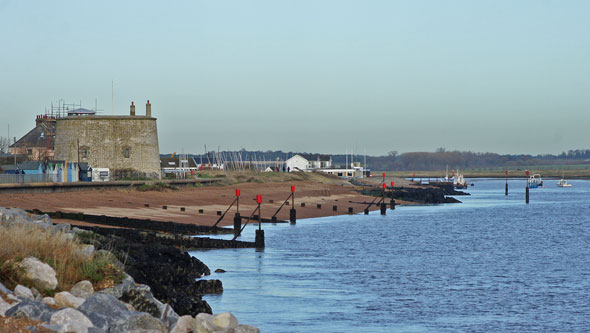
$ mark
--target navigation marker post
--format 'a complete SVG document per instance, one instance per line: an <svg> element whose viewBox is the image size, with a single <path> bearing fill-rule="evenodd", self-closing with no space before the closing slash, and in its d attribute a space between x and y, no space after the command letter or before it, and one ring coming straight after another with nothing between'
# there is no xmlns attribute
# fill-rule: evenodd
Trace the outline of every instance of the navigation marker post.
<svg viewBox="0 0 590 333"><path fill-rule="evenodd" d="M395 210L395 205L394 192L395 194L394 188L395 182L393 181L391 181L391 195L390 208L391 210Z"/></svg>
<svg viewBox="0 0 590 333"><path fill-rule="evenodd" d="M382 194L382 198L380 206L380 209L381 215L386 215L386 210L387 208L385 202L385 194L386 184L384 183L382 183L382 189L383 187Z"/></svg>
<svg viewBox="0 0 590 333"><path fill-rule="evenodd" d="M526 180L527 182L525 192L525 200L526 204L529 204L529 177L530 173L527 169L526 171Z"/></svg>
<svg viewBox="0 0 590 333"><path fill-rule="evenodd" d="M505 190L505 194L507 197L508 193L508 181L507 183L508 177L508 170L506 170L505 173L506 179Z"/></svg>
<svg viewBox="0 0 590 333"><path fill-rule="evenodd" d="M265 241L264 230L262 230L261 225L262 225L261 210L262 196L260 195L256 195L257 208L258 212L258 221L259 227L255 234L255 244L256 248L263 248L266 246L264 245Z"/></svg>
<svg viewBox="0 0 590 333"><path fill-rule="evenodd" d="M236 204L237 210L234 217L234 235L236 236L240 234L241 228L241 218L239 210L239 205L240 189L236 189L235 191L236 199Z"/></svg>
<svg viewBox="0 0 590 333"><path fill-rule="evenodd" d="M295 190L295 186L291 186L291 191L292 207L290 210L290 223L292 224L296 224L296 212L294 200ZM303 205L302 206L303 208Z"/></svg>

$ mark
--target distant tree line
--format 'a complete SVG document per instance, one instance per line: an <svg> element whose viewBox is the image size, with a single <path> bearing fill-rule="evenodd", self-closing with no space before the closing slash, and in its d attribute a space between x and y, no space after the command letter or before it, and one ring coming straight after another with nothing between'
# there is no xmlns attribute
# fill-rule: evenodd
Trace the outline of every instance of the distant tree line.
<svg viewBox="0 0 590 333"><path fill-rule="evenodd" d="M365 159L369 168L373 170L396 171L430 171L445 170L448 165L449 170L456 169L471 169L514 168L548 165L590 164L590 149L582 149L570 150L557 155L548 154L534 155L522 154L518 155L474 152L468 151L449 151L444 148L438 148L433 152L415 152L399 153L393 150L382 156L374 156L354 155L354 161L364 163ZM270 151L249 151L242 149L234 152L224 151L220 153L230 153L239 154L243 160L248 160L285 161L299 152ZM346 164L347 158L345 154L332 155L333 164L342 166ZM207 154L188 154L197 160L211 158L216 152L212 151ZM349 154L348 160L349 164L352 160ZM161 156L171 156L167 154Z"/></svg>

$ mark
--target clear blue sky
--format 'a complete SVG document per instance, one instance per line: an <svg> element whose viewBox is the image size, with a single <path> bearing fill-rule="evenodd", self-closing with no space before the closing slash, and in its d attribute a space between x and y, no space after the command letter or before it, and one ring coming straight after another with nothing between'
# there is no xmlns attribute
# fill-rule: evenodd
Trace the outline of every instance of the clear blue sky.
<svg viewBox="0 0 590 333"><path fill-rule="evenodd" d="M589 148L590 109L590 1L392 1L299 0L295 1L42 1L0 0L0 135L6 136L6 123L11 123L11 136L21 136L34 125L34 117L59 98L93 107L96 99L106 115L111 113L111 81L115 82L115 114L127 114L132 99L139 105L137 113L144 113L145 100L150 99L158 121L161 152L202 152L204 143L210 148L251 149L343 153L346 148L375 155L395 151L432 151L439 148L507 153L555 153L574 148Z"/></svg>

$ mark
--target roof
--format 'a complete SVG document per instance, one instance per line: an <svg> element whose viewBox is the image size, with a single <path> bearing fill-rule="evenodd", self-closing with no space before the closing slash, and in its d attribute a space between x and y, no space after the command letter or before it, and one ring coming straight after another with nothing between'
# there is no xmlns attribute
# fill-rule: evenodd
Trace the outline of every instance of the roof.
<svg viewBox="0 0 590 333"><path fill-rule="evenodd" d="M96 113L96 111L90 110L83 108L79 108L77 109L71 110L67 112L68 116L75 115L95 115Z"/></svg>
<svg viewBox="0 0 590 333"><path fill-rule="evenodd" d="M161 168L180 168L179 163L180 159L179 156L177 156L173 158L171 157L160 157L160 162ZM196 162L195 162L193 158L189 157L187 159L189 168L197 168Z"/></svg>
<svg viewBox="0 0 590 333"><path fill-rule="evenodd" d="M48 147L52 149L54 145L54 141L55 129L53 126L49 126L45 123L41 123L38 125L22 137L15 143L10 146L11 148L18 147Z"/></svg>
<svg viewBox="0 0 590 333"><path fill-rule="evenodd" d="M296 154L304 158L309 161L330 161L331 159L331 155L313 154Z"/></svg>

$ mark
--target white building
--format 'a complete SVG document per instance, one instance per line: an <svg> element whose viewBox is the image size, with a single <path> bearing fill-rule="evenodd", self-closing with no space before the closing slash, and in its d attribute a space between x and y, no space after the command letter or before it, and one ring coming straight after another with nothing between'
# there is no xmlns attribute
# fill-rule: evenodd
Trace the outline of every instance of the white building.
<svg viewBox="0 0 590 333"><path fill-rule="evenodd" d="M297 154L290 158L286 161L287 171L291 172L294 171L310 171L322 169L326 168L330 168L332 164L332 159L330 155L310 154Z"/></svg>

